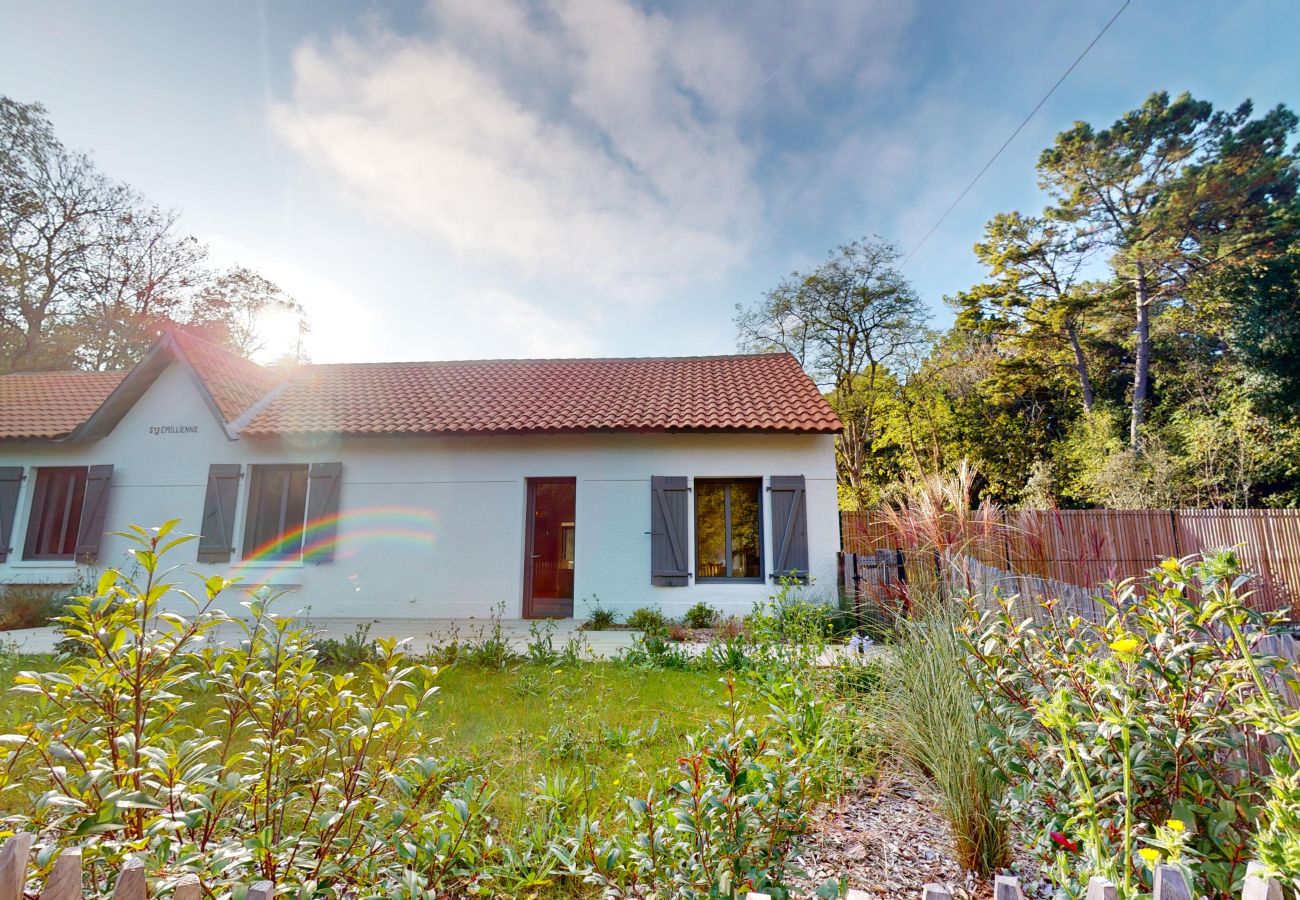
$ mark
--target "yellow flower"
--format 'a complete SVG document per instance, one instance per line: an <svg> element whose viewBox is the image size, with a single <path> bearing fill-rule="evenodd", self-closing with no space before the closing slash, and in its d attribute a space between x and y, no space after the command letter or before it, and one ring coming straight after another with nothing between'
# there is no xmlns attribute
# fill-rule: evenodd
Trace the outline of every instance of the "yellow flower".
<svg viewBox="0 0 1300 900"><path fill-rule="evenodd" d="M614 787L618 787L621 783L619 779L615 779L612 783Z"/></svg>
<svg viewBox="0 0 1300 900"><path fill-rule="evenodd" d="M562 669L558 669L554 670L553 674L558 675L562 674Z"/></svg>
<svg viewBox="0 0 1300 900"><path fill-rule="evenodd" d="M1143 848L1138 851L1140 856L1146 861L1148 865L1154 867L1159 860L1161 855L1158 849L1152 848Z"/></svg>
<svg viewBox="0 0 1300 900"><path fill-rule="evenodd" d="M1185 823L1178 819L1170 819L1166 824L1169 829L1176 832L1184 832L1186 829Z"/></svg>
<svg viewBox="0 0 1300 900"><path fill-rule="evenodd" d="M1122 657L1128 658L1132 658L1136 657L1138 651L1141 646L1141 642L1135 638L1131 637L1124 637L1116 640L1109 645L1112 650Z"/></svg>
<svg viewBox="0 0 1300 900"><path fill-rule="evenodd" d="M633 759L634 757L634 753L632 752L628 752L627 754L627 758L629 759Z"/></svg>

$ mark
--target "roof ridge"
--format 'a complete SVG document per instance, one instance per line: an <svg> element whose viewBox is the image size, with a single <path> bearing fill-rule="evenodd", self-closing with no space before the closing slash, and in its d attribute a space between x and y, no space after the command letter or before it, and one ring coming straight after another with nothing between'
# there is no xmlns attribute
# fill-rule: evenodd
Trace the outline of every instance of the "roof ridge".
<svg viewBox="0 0 1300 900"><path fill-rule="evenodd" d="M415 360L363 361L318 363L297 363L282 367L268 366L269 369L290 372L300 369L376 366L495 364L564 363L637 362L662 362L751 359L772 357L793 356L789 351L766 351L755 353L709 354L674 356L670 355L646 356L562 357L512 357Z"/></svg>

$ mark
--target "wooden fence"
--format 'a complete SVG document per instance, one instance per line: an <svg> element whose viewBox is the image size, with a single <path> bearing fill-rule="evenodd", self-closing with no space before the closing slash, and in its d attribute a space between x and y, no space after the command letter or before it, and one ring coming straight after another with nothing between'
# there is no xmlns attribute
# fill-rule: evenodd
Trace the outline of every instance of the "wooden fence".
<svg viewBox="0 0 1300 900"><path fill-rule="evenodd" d="M0 900L26 900L27 870L34 837L28 833L19 833L10 837L0 848ZM82 854L80 848L67 848L60 852L37 897L41 900L83 900ZM112 895L113 900L146 900L150 895L142 860L133 856L120 868ZM1192 895L1181 872L1175 867L1160 864L1155 871L1153 900L1192 900ZM1240 900L1282 900L1282 885L1276 880L1263 877L1259 864L1252 862L1248 867ZM1017 878L999 874L994 882L994 900L1026 900ZM171 894L172 900L198 900L204 893L197 875L184 875L176 883ZM1092 878L1088 885L1086 900L1116 900L1117 892L1114 885L1102 878ZM255 882L247 888L246 900L272 900L276 891L272 881ZM921 888L923 900L952 900L952 894L942 885L930 884ZM846 895L846 900L871 900L865 892L851 888ZM769 895L749 891L745 900L771 900Z"/></svg>
<svg viewBox="0 0 1300 900"><path fill-rule="evenodd" d="M970 549L986 565L1091 589L1112 581L1139 576L1166 557L1178 557L1223 547L1237 547L1243 570L1257 576L1251 585L1252 605L1263 611L1289 610L1293 620L1300 621L1300 510L1215 509L1151 510L1016 510L1003 512L998 530ZM879 512L841 514L842 549L847 553L869 554L879 550L907 549L907 542L887 517Z"/></svg>
<svg viewBox="0 0 1300 900"><path fill-rule="evenodd" d="M1174 866L1158 865L1154 874L1152 900L1193 900L1193 895L1182 873ZM1265 877L1261 865L1252 861L1248 866L1239 900L1283 900L1283 888L1278 880ZM1000 874L994 879L993 900L1026 900L1017 878ZM1089 882L1084 900L1118 900L1118 888L1104 878L1094 877ZM922 900L952 900L952 894L941 884L929 884L920 889ZM869 900L870 895L862 891L850 889L847 893L846 900ZM745 900L770 900L770 895L750 892Z"/></svg>
<svg viewBox="0 0 1300 900"><path fill-rule="evenodd" d="M0 900L24 900L27 883L27 871L33 836L28 833L19 833L10 837L0 848ZM81 848L71 847L61 851L37 896L40 900L82 900L84 892ZM133 857L124 864L118 873L112 895L113 900L147 900L151 894L146 880L143 860ZM172 900L199 900L204 894L200 880L195 875L186 875L179 878L170 894ZM246 900L271 900L275 892L274 885L267 880L248 885Z"/></svg>

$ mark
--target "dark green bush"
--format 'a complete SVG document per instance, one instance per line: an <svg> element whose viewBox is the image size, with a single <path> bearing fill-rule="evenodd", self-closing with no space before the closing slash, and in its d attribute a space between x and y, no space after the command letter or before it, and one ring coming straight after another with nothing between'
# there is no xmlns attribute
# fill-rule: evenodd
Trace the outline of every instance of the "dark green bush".
<svg viewBox="0 0 1300 900"><path fill-rule="evenodd" d="M660 609L652 607L643 607L635 610L627 617L627 624L631 629L643 631L650 635L660 635L666 633L668 620Z"/></svg>
<svg viewBox="0 0 1300 900"><path fill-rule="evenodd" d="M719 616L719 612L705 602L701 601L689 608L683 616L683 623L690 628L697 629L705 629L713 627Z"/></svg>
<svg viewBox="0 0 1300 900"><path fill-rule="evenodd" d="M310 643L321 665L352 672L376 660L379 652L375 643L370 637L371 624L357 624L352 634L346 636L342 639L328 638L317 638Z"/></svg>

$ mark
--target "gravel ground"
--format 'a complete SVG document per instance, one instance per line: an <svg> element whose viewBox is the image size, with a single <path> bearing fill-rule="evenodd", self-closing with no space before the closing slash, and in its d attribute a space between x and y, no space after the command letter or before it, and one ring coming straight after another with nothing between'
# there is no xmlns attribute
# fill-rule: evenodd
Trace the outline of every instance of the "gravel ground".
<svg viewBox="0 0 1300 900"><path fill-rule="evenodd" d="M918 790L900 773L883 773L847 793L843 798L819 811L813 832L799 840L793 862L808 875L794 884L796 897L813 897L817 887L829 878L848 877L848 886L878 897L920 897L923 884L942 883L956 899L984 900L993 896L991 879L982 879L962 869L955 859L952 835L924 792ZM1024 861L1019 861L1021 871L1027 871ZM1038 893L1026 890L1027 897Z"/></svg>

